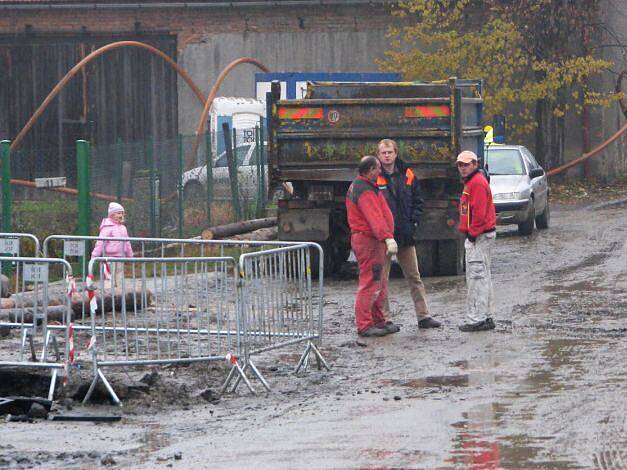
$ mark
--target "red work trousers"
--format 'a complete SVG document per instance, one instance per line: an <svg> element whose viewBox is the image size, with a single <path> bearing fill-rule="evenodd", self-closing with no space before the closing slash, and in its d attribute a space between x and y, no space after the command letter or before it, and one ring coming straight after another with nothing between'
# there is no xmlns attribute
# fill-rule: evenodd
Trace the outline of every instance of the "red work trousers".
<svg viewBox="0 0 627 470"><path fill-rule="evenodd" d="M357 259L359 268L359 285L356 297L355 306L356 325L358 332L362 332L373 326L383 326L385 322L383 307L387 294L388 279L383 274L383 265L386 254L386 247L384 242L360 233L354 233L351 237L351 247Z"/></svg>

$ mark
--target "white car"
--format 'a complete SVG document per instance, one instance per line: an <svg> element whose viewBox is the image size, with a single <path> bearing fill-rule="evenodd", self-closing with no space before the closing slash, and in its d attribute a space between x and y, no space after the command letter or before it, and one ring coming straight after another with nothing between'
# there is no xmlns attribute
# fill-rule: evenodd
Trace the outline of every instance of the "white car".
<svg viewBox="0 0 627 470"><path fill-rule="evenodd" d="M516 224L521 235L528 235L532 233L535 225L538 229L548 229L550 218L549 198L550 192L546 175L529 150L519 145L495 145L483 148L487 170L490 176L490 185L497 214L497 223L501 225Z"/></svg>
<svg viewBox="0 0 627 470"><path fill-rule="evenodd" d="M238 175L238 188L240 199L253 200L257 198L258 190L258 174L256 142L237 145L236 156ZM184 172L182 179L184 200L189 201L206 200L207 188L207 169L204 165ZM228 200L232 199L226 152L222 152L214 161L212 172L212 188L213 198L217 200ZM267 183L267 165L264 160L263 173Z"/></svg>

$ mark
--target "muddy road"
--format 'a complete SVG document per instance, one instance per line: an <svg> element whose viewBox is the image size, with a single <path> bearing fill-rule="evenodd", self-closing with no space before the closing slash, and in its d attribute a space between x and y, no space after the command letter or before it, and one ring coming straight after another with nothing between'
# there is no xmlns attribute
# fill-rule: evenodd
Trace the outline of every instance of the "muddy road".
<svg viewBox="0 0 627 470"><path fill-rule="evenodd" d="M213 366L207 379L204 369L161 369L154 377L166 380L167 402L149 389L137 400L130 395L121 409L107 405L75 406L72 411L107 415L122 414L122 421L114 424L5 423L0 429L1 465L18 468L39 465L51 468L101 466L145 468L474 468L624 468L627 464L627 339L627 204L553 208L551 229L523 238L512 227L499 228L493 264L496 299L496 331L464 334L456 328L464 319L464 279L455 277L424 279L433 313L444 325L438 330L418 330L404 279L391 280L391 306L402 329L398 334L376 339L358 339L354 331L352 307L356 278L328 280L325 291L325 333L322 350L332 367L331 373L311 369L297 377L290 373L301 351L296 349L258 357L257 364L274 387L273 393L253 397L241 386L237 395L222 397L199 395L208 385L216 388L225 371Z"/></svg>

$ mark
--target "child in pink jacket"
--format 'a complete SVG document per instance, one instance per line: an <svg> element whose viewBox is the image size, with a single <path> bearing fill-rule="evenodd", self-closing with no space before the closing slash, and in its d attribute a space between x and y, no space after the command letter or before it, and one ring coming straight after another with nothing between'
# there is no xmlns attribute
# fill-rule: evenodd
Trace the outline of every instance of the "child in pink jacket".
<svg viewBox="0 0 627 470"><path fill-rule="evenodd" d="M100 225L99 237L105 237L128 238L127 228L124 224L125 212L123 206L115 202L110 202L108 209L108 217L103 219ZM92 257L133 257L133 251L129 241L98 240L91 254ZM111 263L111 276L115 281L115 285L120 286L124 275L124 268L123 263Z"/></svg>

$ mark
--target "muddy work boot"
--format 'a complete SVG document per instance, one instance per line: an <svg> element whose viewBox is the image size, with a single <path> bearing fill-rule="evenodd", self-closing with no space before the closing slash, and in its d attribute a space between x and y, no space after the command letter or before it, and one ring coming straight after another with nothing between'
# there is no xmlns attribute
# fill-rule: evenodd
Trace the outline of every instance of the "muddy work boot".
<svg viewBox="0 0 627 470"><path fill-rule="evenodd" d="M459 330L463 332L471 332L484 331L491 330L495 328L495 324L493 320L489 317L485 320L474 323L469 323L459 326Z"/></svg>
<svg viewBox="0 0 627 470"><path fill-rule="evenodd" d="M440 322L430 317L428 317L422 319L418 321L418 327L424 329L433 328L437 328L441 326Z"/></svg>
<svg viewBox="0 0 627 470"><path fill-rule="evenodd" d="M392 334L396 333L400 331L400 327L392 322L393 321L386 321L382 328L386 331L387 334Z"/></svg>
<svg viewBox="0 0 627 470"><path fill-rule="evenodd" d="M379 328L375 326L372 326L361 332L358 332L358 335L362 337L381 337L386 335L387 333L385 329L383 328Z"/></svg>

